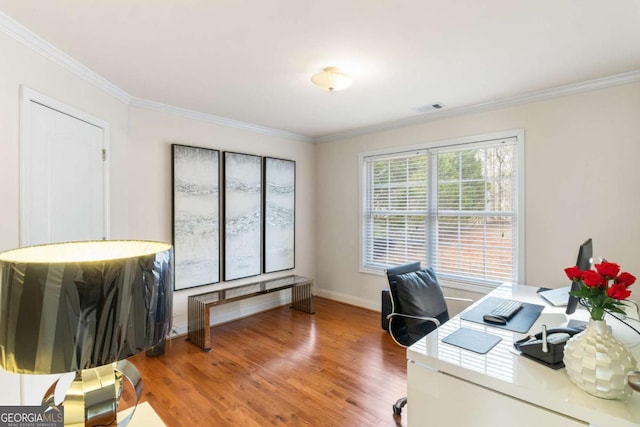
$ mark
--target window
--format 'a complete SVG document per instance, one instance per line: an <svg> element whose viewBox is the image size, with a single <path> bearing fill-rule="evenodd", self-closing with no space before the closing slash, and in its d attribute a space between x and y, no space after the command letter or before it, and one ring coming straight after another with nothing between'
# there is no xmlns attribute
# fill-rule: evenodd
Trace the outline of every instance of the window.
<svg viewBox="0 0 640 427"><path fill-rule="evenodd" d="M419 260L425 265L434 267L441 279L452 282L490 286L506 281L518 282L523 269L519 268L523 227L519 212L523 212L519 195L521 185L523 140L522 132L512 132L449 142L393 152L361 154L362 178L362 266L365 271L379 271L393 265Z"/></svg>

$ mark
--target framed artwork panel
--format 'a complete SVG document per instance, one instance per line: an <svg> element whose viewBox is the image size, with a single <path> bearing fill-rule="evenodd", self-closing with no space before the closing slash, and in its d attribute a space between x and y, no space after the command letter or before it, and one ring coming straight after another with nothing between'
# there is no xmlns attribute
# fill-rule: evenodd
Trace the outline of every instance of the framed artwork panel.
<svg viewBox="0 0 640 427"><path fill-rule="evenodd" d="M293 269L295 265L295 190L296 184L295 161L275 158L264 157L264 208L263 265L264 273Z"/></svg>
<svg viewBox="0 0 640 427"><path fill-rule="evenodd" d="M224 166L223 171L224 189L224 281L258 275L261 273L262 199L262 160L260 156L230 152L224 152Z"/></svg>
<svg viewBox="0 0 640 427"><path fill-rule="evenodd" d="M173 239L175 266L175 290L185 289L220 282L220 256L219 231L220 227L219 154L218 150L172 144L172 179L173 183L172 206Z"/></svg>

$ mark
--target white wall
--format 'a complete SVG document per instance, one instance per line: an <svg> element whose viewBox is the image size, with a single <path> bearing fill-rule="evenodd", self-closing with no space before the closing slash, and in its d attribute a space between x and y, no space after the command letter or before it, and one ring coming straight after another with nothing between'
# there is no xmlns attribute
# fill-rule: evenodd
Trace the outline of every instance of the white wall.
<svg viewBox="0 0 640 427"><path fill-rule="evenodd" d="M367 307L379 308L380 289L386 287L386 277L359 272L358 153L362 152L521 128L525 129L526 209L526 283L537 286L558 287L568 285L562 269L575 263L578 247L588 236L594 240L594 256L604 256L640 278L640 169L637 165L640 159L640 84L629 84L580 94L561 97L513 107L449 118L438 121L320 144L317 148L317 268L316 285L320 294ZM640 283L632 286L634 299L640 301ZM447 294L459 293L448 289Z"/></svg>
<svg viewBox="0 0 640 427"><path fill-rule="evenodd" d="M279 137L255 134L206 122L188 119L165 113L133 107L129 108L129 162L128 166L129 220L130 238L171 241L171 147L172 143L273 157L284 158L296 161L296 254L294 270L269 274L262 277L277 277L288 274L298 274L310 277L315 277L315 190L314 186L315 166L314 154L315 146L309 143L290 141ZM212 312L212 322L215 324L285 303L289 300L289 290L276 294L271 294L217 307ZM174 294L174 326L181 333L186 331L187 296L233 285L253 282L259 278L253 277L229 282L178 291Z"/></svg>

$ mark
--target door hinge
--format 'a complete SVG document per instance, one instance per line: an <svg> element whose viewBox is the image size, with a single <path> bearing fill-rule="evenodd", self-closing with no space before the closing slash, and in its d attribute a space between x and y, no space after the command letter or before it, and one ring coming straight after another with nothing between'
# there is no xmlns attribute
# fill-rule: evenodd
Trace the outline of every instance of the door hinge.
<svg viewBox="0 0 640 427"><path fill-rule="evenodd" d="M107 151L106 149L102 149L102 160L105 161L107 160Z"/></svg>

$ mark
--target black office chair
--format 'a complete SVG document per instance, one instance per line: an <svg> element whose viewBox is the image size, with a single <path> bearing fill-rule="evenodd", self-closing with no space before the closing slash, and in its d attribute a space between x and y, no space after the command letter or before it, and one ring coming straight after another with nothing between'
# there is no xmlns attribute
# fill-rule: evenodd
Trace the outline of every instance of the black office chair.
<svg viewBox="0 0 640 427"><path fill-rule="evenodd" d="M421 269L420 262L413 262L386 270L391 298L391 312L387 317L389 321L388 329L393 340L402 347L408 347L450 319L445 299L473 302L465 298L453 298L444 296L433 268ZM394 415L400 415L403 407L407 404L407 397L399 398L393 406Z"/></svg>

